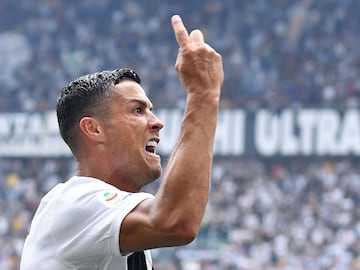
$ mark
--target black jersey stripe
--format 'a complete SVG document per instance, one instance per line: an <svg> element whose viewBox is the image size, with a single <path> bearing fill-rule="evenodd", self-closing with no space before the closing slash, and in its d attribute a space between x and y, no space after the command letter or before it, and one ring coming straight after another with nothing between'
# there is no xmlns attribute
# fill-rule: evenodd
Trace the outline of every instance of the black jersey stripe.
<svg viewBox="0 0 360 270"><path fill-rule="evenodd" d="M139 252L135 252L131 255L128 257L127 262L128 270L147 270L145 255L143 251ZM153 270L155 269L153 268L152 268Z"/></svg>

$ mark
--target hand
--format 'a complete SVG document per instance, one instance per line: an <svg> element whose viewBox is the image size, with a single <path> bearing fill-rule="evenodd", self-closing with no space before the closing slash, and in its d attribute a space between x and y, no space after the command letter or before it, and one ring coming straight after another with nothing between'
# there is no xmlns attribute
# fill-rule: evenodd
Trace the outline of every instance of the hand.
<svg viewBox="0 0 360 270"><path fill-rule="evenodd" d="M188 93L210 91L220 97L220 91L224 78L222 59L221 55L214 50L214 49L204 42L204 38L202 32L199 30L193 30L189 35L187 30L184 25L180 16L174 15L172 18L172 24L176 39L179 46L179 49L175 66L180 79L180 80Z"/></svg>

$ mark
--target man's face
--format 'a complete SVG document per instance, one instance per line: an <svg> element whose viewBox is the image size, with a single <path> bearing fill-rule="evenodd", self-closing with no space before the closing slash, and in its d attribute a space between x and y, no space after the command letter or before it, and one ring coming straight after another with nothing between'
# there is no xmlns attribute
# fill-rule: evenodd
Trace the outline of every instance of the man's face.
<svg viewBox="0 0 360 270"><path fill-rule="evenodd" d="M110 113L105 121L106 131L106 145L107 149L111 154L111 173L114 179L118 179L133 191L137 191L143 186L153 181L161 175L161 163L160 156L156 154L156 150L159 139L159 131L165 125L152 113L152 105L141 86L135 82L129 80L125 80L114 86L112 89L117 95L110 100Z"/></svg>

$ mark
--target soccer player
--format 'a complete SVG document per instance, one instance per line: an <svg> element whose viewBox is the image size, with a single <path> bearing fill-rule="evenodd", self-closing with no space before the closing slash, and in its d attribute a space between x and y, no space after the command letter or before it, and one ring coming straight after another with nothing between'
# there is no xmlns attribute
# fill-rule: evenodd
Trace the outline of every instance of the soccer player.
<svg viewBox="0 0 360 270"><path fill-rule="evenodd" d="M54 187L42 200L35 214L23 249L20 270L111 269L152 269L152 262L149 249L189 244L197 235L208 199L214 140L221 89L224 77L221 56L205 42L201 30L194 30L189 35L179 15L173 15L172 25L179 48L175 66L182 84L187 94L185 110L178 142L169 159L158 191L154 196L140 191L142 187L158 178L163 173L160 158L156 151L160 138L159 134L164 124L152 113L153 106L141 85L139 75L130 69L120 69L112 71L103 71L83 76L72 81L61 91L57 105L57 111L60 133L72 152L77 163L76 175Z"/></svg>

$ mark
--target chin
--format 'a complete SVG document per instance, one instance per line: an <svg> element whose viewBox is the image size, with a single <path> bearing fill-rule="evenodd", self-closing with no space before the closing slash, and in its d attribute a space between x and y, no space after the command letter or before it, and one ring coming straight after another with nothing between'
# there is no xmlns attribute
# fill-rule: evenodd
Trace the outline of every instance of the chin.
<svg viewBox="0 0 360 270"><path fill-rule="evenodd" d="M161 176L162 172L162 169L160 165L160 168L156 171L154 171L153 175L152 179L153 177L153 181L157 179Z"/></svg>
<svg viewBox="0 0 360 270"><path fill-rule="evenodd" d="M162 173L162 169L160 165L157 169L153 169L151 172L149 180L149 182L153 182L154 181L160 177Z"/></svg>

